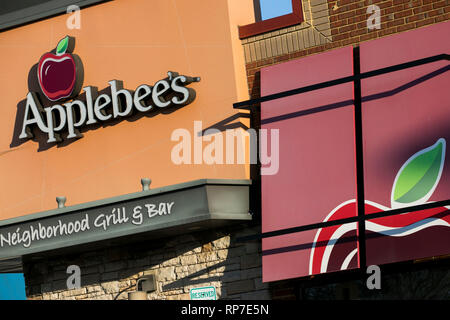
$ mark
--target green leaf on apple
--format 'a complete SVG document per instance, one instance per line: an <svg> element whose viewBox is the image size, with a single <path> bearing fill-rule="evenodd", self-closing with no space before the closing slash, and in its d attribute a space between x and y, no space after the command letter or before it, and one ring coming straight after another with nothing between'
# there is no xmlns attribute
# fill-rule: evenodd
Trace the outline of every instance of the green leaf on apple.
<svg viewBox="0 0 450 320"><path fill-rule="evenodd" d="M56 53L57 55L61 55L65 53L68 47L69 43L69 37L67 36L60 40L59 42L56 49Z"/></svg>
<svg viewBox="0 0 450 320"><path fill-rule="evenodd" d="M396 208L409 205L415 205L425 203L431 196L438 184L442 174L445 157L446 142L444 138L439 138L435 144L418 152L409 158L400 169L395 179L391 197L391 204L392 208Z"/></svg>

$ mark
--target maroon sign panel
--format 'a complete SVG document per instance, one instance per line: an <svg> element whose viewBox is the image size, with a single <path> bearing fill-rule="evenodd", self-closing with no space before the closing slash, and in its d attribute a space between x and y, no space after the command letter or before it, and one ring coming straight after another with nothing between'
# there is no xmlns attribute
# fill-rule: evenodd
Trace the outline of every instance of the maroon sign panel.
<svg viewBox="0 0 450 320"><path fill-rule="evenodd" d="M353 83L339 85L263 103L261 107L261 125L270 137L277 129L279 136L279 171L272 175L262 175L262 231L265 232L330 220L355 216L356 212L355 200L356 190L354 136ZM345 226L350 230L344 234L338 243L331 239L338 228L332 227L264 239L262 243L263 255L263 281L271 281L357 267L356 222ZM352 56L352 48L348 47L261 69L261 92L263 96L351 75L353 71ZM271 146L271 152L278 150Z"/></svg>
<svg viewBox="0 0 450 320"><path fill-rule="evenodd" d="M450 95L448 91L450 80L449 63L441 61L362 80L362 117L365 214L450 199L450 156L447 145L450 141ZM279 148L270 147L272 152L279 150L279 171L273 175L262 175L262 232L266 232L355 216L357 212L355 129L353 82L266 102L261 105L261 128L268 131L268 137L279 129ZM263 281L265 282L358 268L359 260L357 222L263 239ZM442 207L366 221L367 264L382 264L441 255L450 253L450 217L448 208ZM361 73L435 55L450 52L450 42L442 40L442 34L450 34L450 23L448 22L360 44ZM353 49L347 47L261 69L261 96L353 75Z"/></svg>
<svg viewBox="0 0 450 320"><path fill-rule="evenodd" d="M365 212L371 213L450 199L450 154L447 147L450 142L450 66L448 61L441 61L362 80L362 105L365 179ZM448 208L442 207L366 221L367 264L380 264L442 255L450 253L450 217ZM436 55L450 52L450 41L442 41L442 34L450 34L450 23L448 22L360 44L361 72L365 72Z"/></svg>

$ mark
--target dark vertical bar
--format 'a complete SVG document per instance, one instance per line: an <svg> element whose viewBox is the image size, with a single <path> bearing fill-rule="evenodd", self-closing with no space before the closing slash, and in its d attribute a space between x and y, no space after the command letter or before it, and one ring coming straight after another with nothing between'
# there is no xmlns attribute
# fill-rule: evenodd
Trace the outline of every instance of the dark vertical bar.
<svg viewBox="0 0 450 320"><path fill-rule="evenodd" d="M256 139L254 142L250 137L249 144L253 143L256 144L256 152L255 156L256 164L250 164L250 178L252 181L250 188L251 191L250 196L250 209L253 214L252 220L261 223L262 219L261 213L262 213L261 206L262 208L261 186L261 164L258 156L260 148L259 143L259 134L261 127L261 109L260 104L258 108L252 108L249 110L250 114L250 128L255 129L256 133ZM260 89L261 77L260 71L256 71L254 78L254 84L250 94L251 97L256 96L260 97L261 95ZM262 231L262 224L261 229ZM250 157L251 160L251 154Z"/></svg>
<svg viewBox="0 0 450 320"><path fill-rule="evenodd" d="M356 163L357 202L357 213L359 218L358 225L358 236L359 258L359 263L362 270L366 270L366 248L365 225L365 209L364 202L365 198L364 191L364 173L363 150L362 121L362 113L361 106L362 108L361 95L361 81L359 78L354 81L354 103L355 107L354 109L355 141ZM360 74L360 47L354 47L353 52L353 71L355 76Z"/></svg>
<svg viewBox="0 0 450 320"><path fill-rule="evenodd" d="M254 6L255 22L263 21L262 20L262 15L261 11L260 0L253 0Z"/></svg>

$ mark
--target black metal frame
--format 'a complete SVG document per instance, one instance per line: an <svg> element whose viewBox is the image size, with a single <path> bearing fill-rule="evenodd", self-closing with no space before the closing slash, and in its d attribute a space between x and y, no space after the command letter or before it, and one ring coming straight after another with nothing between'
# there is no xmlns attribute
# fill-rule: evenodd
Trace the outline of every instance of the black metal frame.
<svg viewBox="0 0 450 320"><path fill-rule="evenodd" d="M311 230L349 223L358 222L358 240L360 263L359 268L366 268L366 260L365 221L378 218L396 215L403 213L434 208L441 206L445 206L450 205L450 199L442 201L407 207L369 214L365 215L364 202L364 172L362 130L362 113L361 80L377 76L422 65L444 60L450 61L450 54L441 54L432 56L362 73L360 71L360 64L359 47L353 48L353 75L286 91L269 95L262 97L232 104L234 109L241 109L252 110L260 106L260 103L320 89L350 82L354 82L354 103L355 133L356 165L357 195L357 216L353 217L323 222L300 226L283 229L252 235L237 238L237 242L243 242L255 240Z"/></svg>
<svg viewBox="0 0 450 320"><path fill-rule="evenodd" d="M450 61L450 54L441 54L391 66L362 73L332 80L316 84L290 90L254 99L244 101L232 104L234 109L250 109L261 103L298 94L316 90L358 80L360 80L376 76L410 68L418 66L443 60Z"/></svg>

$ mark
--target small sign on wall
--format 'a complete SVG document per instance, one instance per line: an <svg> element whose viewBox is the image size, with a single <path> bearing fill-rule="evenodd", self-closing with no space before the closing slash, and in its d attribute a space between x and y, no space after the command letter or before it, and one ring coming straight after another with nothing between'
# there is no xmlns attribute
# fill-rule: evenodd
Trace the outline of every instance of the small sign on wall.
<svg viewBox="0 0 450 320"><path fill-rule="evenodd" d="M194 288L190 289L190 299L193 300L217 300L215 287L211 286L206 287Z"/></svg>

